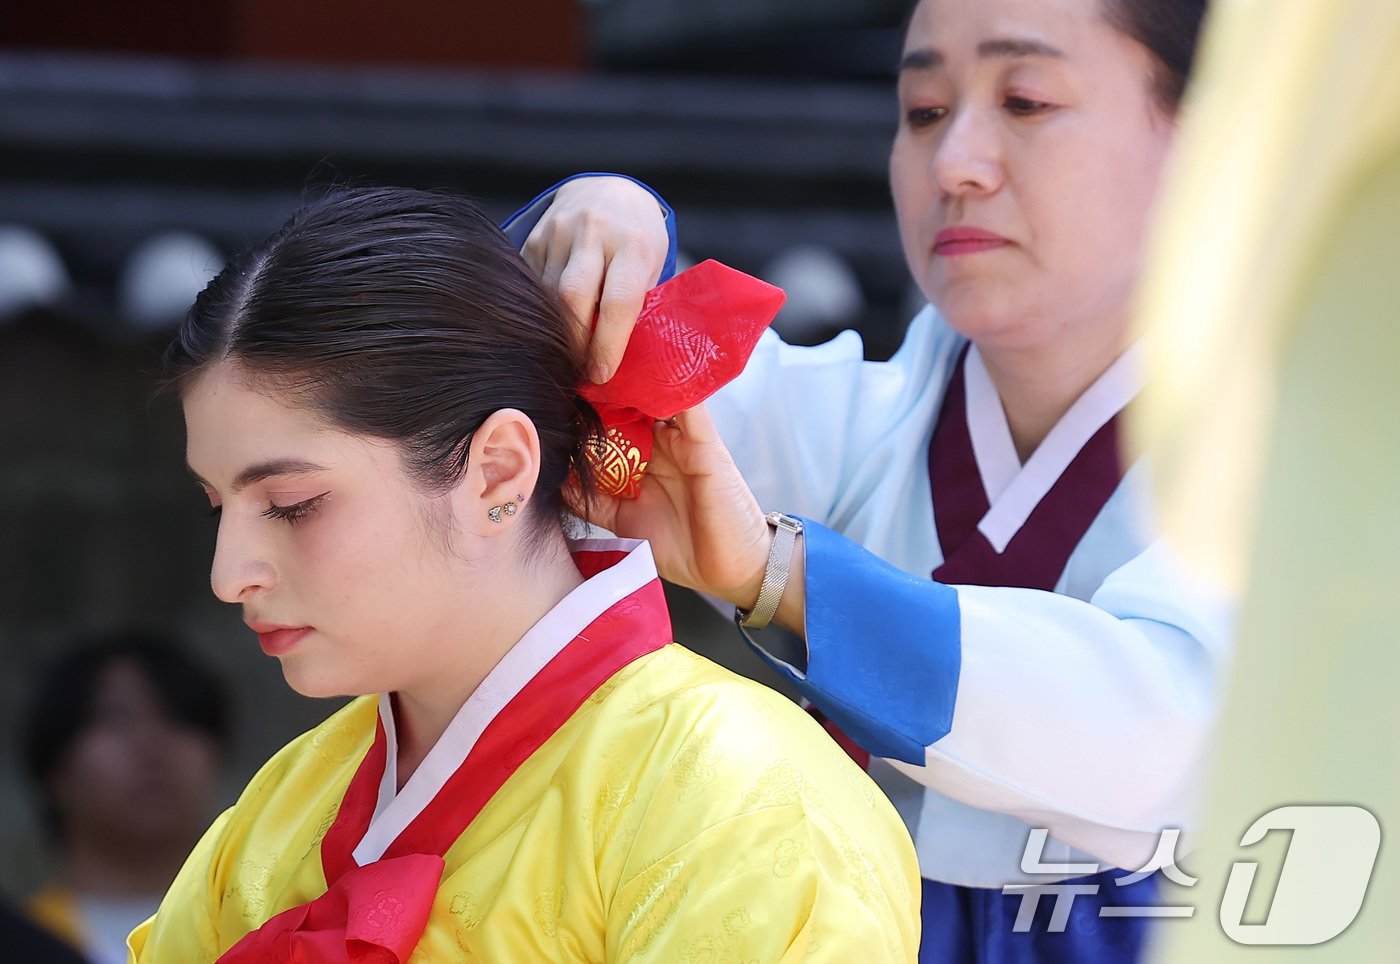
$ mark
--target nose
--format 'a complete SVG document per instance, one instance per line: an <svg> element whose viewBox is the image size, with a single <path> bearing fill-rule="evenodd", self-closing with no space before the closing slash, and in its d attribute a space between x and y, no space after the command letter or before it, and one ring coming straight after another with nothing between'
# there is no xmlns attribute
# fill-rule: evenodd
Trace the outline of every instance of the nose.
<svg viewBox="0 0 1400 964"><path fill-rule="evenodd" d="M220 520L211 570L211 587L216 597L227 603L242 603L261 590L270 589L276 582L276 570L267 548L258 537L256 527L237 521L226 509Z"/></svg>
<svg viewBox="0 0 1400 964"><path fill-rule="evenodd" d="M1003 179L1002 156L995 119L986 112L975 108L965 108L954 112L949 119L933 157L933 176L942 193L950 197L972 193L992 193L1000 187Z"/></svg>

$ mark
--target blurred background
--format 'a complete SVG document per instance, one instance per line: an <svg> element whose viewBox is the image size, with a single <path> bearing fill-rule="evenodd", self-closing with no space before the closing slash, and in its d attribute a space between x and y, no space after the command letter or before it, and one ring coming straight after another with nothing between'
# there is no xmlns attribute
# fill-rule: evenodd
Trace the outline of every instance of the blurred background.
<svg viewBox="0 0 1400 964"><path fill-rule="evenodd" d="M624 171L645 179L673 202L686 259L716 258L786 287L791 298L778 325L792 341L821 341L843 327L858 326L875 358L892 352L914 307L890 211L884 165L895 118L892 82L905 0L513 0L402 0L394 4L364 0L206 0L202 3L12 0L0 6L0 659L0 892L20 899L50 872L33 795L20 766L21 721L40 669L81 633L137 626L175 634L229 686L234 736L217 797L222 807L271 751L333 708L292 695L232 608L216 603L206 583L214 532L204 499L183 468L183 430L175 401L153 396L159 351L177 318L227 256L276 228L306 194L333 183L387 183L452 190L476 197L499 220L563 176L585 170ZM677 637L757 676L728 623L693 600L677 597Z"/></svg>

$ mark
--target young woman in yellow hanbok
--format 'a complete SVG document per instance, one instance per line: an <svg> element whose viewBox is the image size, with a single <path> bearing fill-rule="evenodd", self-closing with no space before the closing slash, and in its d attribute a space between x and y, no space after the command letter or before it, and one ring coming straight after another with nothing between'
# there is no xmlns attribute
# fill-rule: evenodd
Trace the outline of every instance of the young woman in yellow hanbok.
<svg viewBox="0 0 1400 964"><path fill-rule="evenodd" d="M265 961L913 961L918 943L919 876L910 839L890 803L797 706L676 646L650 550L642 541L566 541L560 494L571 474L589 487L585 444L598 418L577 393L584 359L559 311L505 237L467 201L419 192L387 189L344 193L313 205L214 279L190 311L166 360L185 407L189 465L219 518L211 585L242 617L300 694L361 697L275 755L203 837L156 914L130 938L134 962Z"/></svg>

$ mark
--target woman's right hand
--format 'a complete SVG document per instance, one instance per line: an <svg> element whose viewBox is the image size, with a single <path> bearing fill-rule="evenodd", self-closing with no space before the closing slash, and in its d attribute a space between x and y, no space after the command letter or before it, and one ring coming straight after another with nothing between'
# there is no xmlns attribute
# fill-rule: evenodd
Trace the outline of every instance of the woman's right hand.
<svg viewBox="0 0 1400 964"><path fill-rule="evenodd" d="M626 178L602 176L579 177L563 185L526 240L521 252L548 290L557 293L588 345L588 376L593 382L606 382L617 370L648 291L657 284L669 247L664 211L648 191Z"/></svg>

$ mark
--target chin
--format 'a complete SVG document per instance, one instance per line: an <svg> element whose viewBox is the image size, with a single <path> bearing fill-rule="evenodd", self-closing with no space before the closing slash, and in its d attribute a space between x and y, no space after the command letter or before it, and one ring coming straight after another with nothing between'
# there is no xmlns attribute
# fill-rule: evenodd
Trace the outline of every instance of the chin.
<svg viewBox="0 0 1400 964"><path fill-rule="evenodd" d="M962 305L955 303L943 315L949 326L975 343L984 344L995 344L1002 337L1014 331L1019 327L1015 321L1005 313L986 306ZM1020 314L1018 321L1024 319L1024 314Z"/></svg>
<svg viewBox="0 0 1400 964"><path fill-rule="evenodd" d="M353 681L348 680L333 673L317 672L309 667L299 666L290 660L283 660L284 678L290 688L299 695L310 698L324 698L351 697L380 691L374 687L353 685Z"/></svg>
<svg viewBox="0 0 1400 964"><path fill-rule="evenodd" d="M930 301L951 328L975 342L991 344L1022 331L1040 313L1033 299L1025 292L1008 290L1008 286L987 280L966 280L950 283L944 279L938 286L929 285Z"/></svg>

